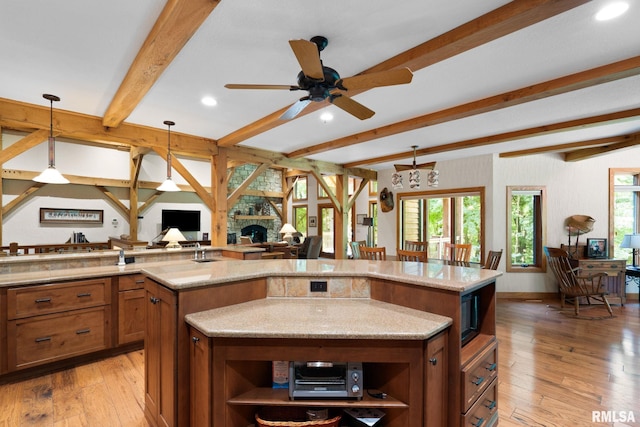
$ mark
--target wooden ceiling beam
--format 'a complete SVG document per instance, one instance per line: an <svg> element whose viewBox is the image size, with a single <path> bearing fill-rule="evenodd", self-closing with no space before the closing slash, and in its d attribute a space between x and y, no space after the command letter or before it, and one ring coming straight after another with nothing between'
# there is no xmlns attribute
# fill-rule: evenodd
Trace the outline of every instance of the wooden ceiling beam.
<svg viewBox="0 0 640 427"><path fill-rule="evenodd" d="M102 122L103 126L110 128L118 128L132 112L169 65L199 28L204 21L218 4L219 0L171 0L166 2L165 6L143 44L106 111Z"/></svg>
<svg viewBox="0 0 640 427"><path fill-rule="evenodd" d="M592 0L514 0L499 8L464 24L444 34L402 53L360 73L359 75L406 67L410 68L414 72L474 48L552 17L586 3ZM226 147L235 145L261 133L265 132L287 122L278 118L290 107L287 106L219 139L218 144ZM303 110L297 117L298 118L314 112L326 106L326 102L312 103ZM350 97L365 91L349 91Z"/></svg>
<svg viewBox="0 0 640 427"><path fill-rule="evenodd" d="M640 55L628 59L530 86L453 107L402 121L378 128L343 137L330 141L301 149L287 154L288 158L298 158L358 144L376 139L423 128L502 109L598 85L633 76L640 75ZM374 165L373 159L363 159L362 161L348 163L353 166ZM401 157L407 158L412 156Z"/></svg>
<svg viewBox="0 0 640 427"><path fill-rule="evenodd" d="M604 145L613 144L629 140L630 135L622 135L617 136L588 140L559 144L548 146L537 147L500 153L498 157L507 158L520 157L530 155L553 152L565 152L569 150L573 150L600 145Z"/></svg>
<svg viewBox="0 0 640 427"><path fill-rule="evenodd" d="M624 141L606 145L582 149L566 153L564 157L566 162L573 162L587 159L607 154L616 151L629 148L640 145L640 138L639 134L629 135L628 139Z"/></svg>
<svg viewBox="0 0 640 427"><path fill-rule="evenodd" d="M507 142L515 140L587 128L588 127L622 122L640 117L640 108L636 108L619 112L573 120L494 135L468 140L439 145L416 150L416 156L422 156L456 150L466 149ZM409 156L413 156L413 151L400 153L375 158L367 160L368 164L384 163L407 158ZM346 167L358 166L365 161L352 162L342 165Z"/></svg>
<svg viewBox="0 0 640 427"><path fill-rule="evenodd" d="M53 117L53 123L54 133L62 137L67 137L75 140L109 144L119 143L130 146L151 148L166 147L167 139L167 131L165 130L130 124L123 124L117 128L110 129L103 126L99 117L86 115L63 110L54 110ZM10 129L23 129L28 128L46 130L50 129L50 108L0 98L0 126ZM204 158L208 158L217 153L218 149L214 140L171 131L171 138L172 152Z"/></svg>

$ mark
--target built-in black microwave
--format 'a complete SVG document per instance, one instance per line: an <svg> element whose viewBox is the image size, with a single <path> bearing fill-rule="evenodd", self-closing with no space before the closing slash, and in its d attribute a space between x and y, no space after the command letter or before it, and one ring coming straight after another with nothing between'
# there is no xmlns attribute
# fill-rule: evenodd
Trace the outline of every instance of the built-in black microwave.
<svg viewBox="0 0 640 427"><path fill-rule="evenodd" d="M480 326L479 321L480 297L479 293L473 292L461 295L461 336L462 346L463 346L472 340L479 332Z"/></svg>

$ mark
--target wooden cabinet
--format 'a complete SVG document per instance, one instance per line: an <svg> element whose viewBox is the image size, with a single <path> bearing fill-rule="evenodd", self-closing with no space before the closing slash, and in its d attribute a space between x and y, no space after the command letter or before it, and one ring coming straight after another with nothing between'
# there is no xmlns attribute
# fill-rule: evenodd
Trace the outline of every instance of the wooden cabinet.
<svg viewBox="0 0 640 427"><path fill-rule="evenodd" d="M145 328L145 417L152 426L188 426L190 415L190 347L191 337L184 319L185 315L209 309L231 305L266 297L266 278L257 279L182 290L175 292L146 277L145 286L146 323Z"/></svg>
<svg viewBox="0 0 640 427"><path fill-rule="evenodd" d="M251 425L258 410L264 406L328 407L338 411L345 407L379 408L387 414L379 425L386 427L445 427L446 401L446 360L448 331L444 331L426 341L384 340L279 339L245 338L207 338L195 328L190 328L191 335L190 350L191 379L197 383L191 385L191 425L201 427L207 426L228 427ZM272 360L357 360L363 362L364 389L380 389L387 393L386 399L378 399L365 392L362 400L320 399L289 400L287 389L275 389L271 387Z"/></svg>
<svg viewBox="0 0 640 427"><path fill-rule="evenodd" d="M497 346L495 316L495 282L491 282L473 291L479 296L479 311L478 316L480 323L477 336L463 347L461 341L461 325L462 321L461 300L464 293L442 289L398 283L386 280L371 279L371 298L428 312L442 315L452 318L453 322L448 337L447 394L448 395L446 426L469 425L464 423L471 418L469 408L477 408L477 403L486 396L486 391L497 384ZM494 362L496 369L489 373L482 373L485 379L473 388L467 385L467 381L479 381L473 376L482 372L485 366L492 367ZM482 427L488 427L497 424L497 403L494 402L490 418L484 418Z"/></svg>
<svg viewBox="0 0 640 427"><path fill-rule="evenodd" d="M98 279L12 288L7 289L7 367L9 371L35 366L109 348L111 344L111 278Z"/></svg>
<svg viewBox="0 0 640 427"><path fill-rule="evenodd" d="M145 304L144 275L140 274L135 274L131 275L118 276L118 318L117 322L118 328L118 345L144 340L145 310Z"/></svg>
<svg viewBox="0 0 640 427"><path fill-rule="evenodd" d="M626 285L625 281L626 269L626 260L620 259L597 259L587 258L578 260L578 266L581 274L607 273L608 279L606 284L608 292L607 299L610 303L624 305L626 301Z"/></svg>
<svg viewBox="0 0 640 427"><path fill-rule="evenodd" d="M146 302L145 353L145 414L148 420L152 420L157 426L175 426L176 408L176 396L173 392L176 385L177 346L176 295L171 291L149 280L146 286Z"/></svg>

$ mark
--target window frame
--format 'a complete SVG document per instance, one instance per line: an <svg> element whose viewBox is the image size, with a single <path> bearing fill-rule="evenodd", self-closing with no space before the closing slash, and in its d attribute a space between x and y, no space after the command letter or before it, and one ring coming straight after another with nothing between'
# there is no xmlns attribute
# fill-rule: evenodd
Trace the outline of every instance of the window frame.
<svg viewBox="0 0 640 427"><path fill-rule="evenodd" d="M617 242L622 240L616 238L615 209L616 205L615 200L616 187L618 187L618 191L622 191L615 183L616 179L616 175L630 175L634 176L634 184L623 190L629 191L635 194L634 199L634 224L632 232L636 233L640 232L640 168L609 168L609 213L608 234L609 258L620 258L620 251L628 251L627 261L633 261L632 251L628 249L622 250Z"/></svg>
<svg viewBox="0 0 640 427"><path fill-rule="evenodd" d="M307 201L309 196L308 192L309 188L308 185L309 179L308 181L308 176L304 175L305 176L302 175L297 177L294 181L293 186L294 187L292 193L292 201L295 202ZM301 180L304 180L304 184L306 188L306 195L308 195L304 198L297 198L296 195L297 194L296 190L296 186L299 185L299 184Z"/></svg>
<svg viewBox="0 0 640 427"><path fill-rule="evenodd" d="M506 193L506 271L516 273L530 273L535 272L546 273L546 258L543 249L546 244L547 225L546 204L546 186L506 186ZM536 209L536 223L535 250L536 258L534 264L520 265L515 265L511 263L512 246L511 242L512 230L512 213L511 204L514 193L521 192L533 192L540 191L540 196L539 205Z"/></svg>

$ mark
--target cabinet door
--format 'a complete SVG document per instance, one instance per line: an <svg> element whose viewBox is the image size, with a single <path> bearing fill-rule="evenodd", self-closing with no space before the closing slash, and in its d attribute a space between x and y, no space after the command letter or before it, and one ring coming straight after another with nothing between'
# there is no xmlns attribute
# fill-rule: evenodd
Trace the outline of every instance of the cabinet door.
<svg viewBox="0 0 640 427"><path fill-rule="evenodd" d="M141 341L144 339L145 309L146 304L145 291L144 289L130 290L118 292L118 345L122 345L130 342Z"/></svg>
<svg viewBox="0 0 640 427"><path fill-rule="evenodd" d="M448 409L447 404L447 362L448 358L447 349L448 331L445 331L429 340L427 344L427 352L425 372L425 400L423 406L425 409L425 421L424 425L428 427L445 427L447 424L447 413Z"/></svg>
<svg viewBox="0 0 640 427"><path fill-rule="evenodd" d="M173 292L151 281L147 281L145 285L146 293L145 351L145 415L151 419L156 426L176 426L176 403L174 395L177 385L177 334L176 327L177 307L176 303L177 299Z"/></svg>
<svg viewBox="0 0 640 427"><path fill-rule="evenodd" d="M192 426L208 426L212 425L211 411L213 406L212 401L211 375L212 365L212 349L211 340L196 329L190 328L191 343L190 352L190 422Z"/></svg>

